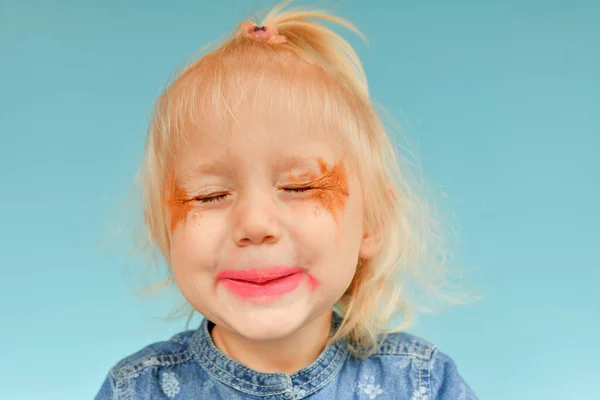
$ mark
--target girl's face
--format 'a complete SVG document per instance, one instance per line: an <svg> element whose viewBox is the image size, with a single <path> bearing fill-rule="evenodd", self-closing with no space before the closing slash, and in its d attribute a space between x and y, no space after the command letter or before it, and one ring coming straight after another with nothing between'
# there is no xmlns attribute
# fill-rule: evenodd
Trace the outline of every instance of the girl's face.
<svg viewBox="0 0 600 400"><path fill-rule="evenodd" d="M361 187L355 175L349 168L343 150L335 144L335 134L321 131L316 127L304 130L284 118L270 115L259 119L268 123L258 123L256 115L249 112L236 115L238 121L224 135L191 133L189 143L178 150L176 156L177 163L165 199L170 208L171 250L171 263L175 279L183 295L198 312L225 329L252 340L265 340L281 338L291 334L303 325L330 310L348 288L354 275L358 258L371 258L377 247L363 231L364 211Z"/></svg>

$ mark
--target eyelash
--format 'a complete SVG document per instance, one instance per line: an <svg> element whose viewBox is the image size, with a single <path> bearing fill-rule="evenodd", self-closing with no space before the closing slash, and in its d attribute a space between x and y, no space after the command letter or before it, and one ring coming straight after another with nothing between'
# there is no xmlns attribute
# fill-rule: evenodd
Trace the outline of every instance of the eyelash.
<svg viewBox="0 0 600 400"><path fill-rule="evenodd" d="M206 204L206 203L217 202L223 199L228 195L226 194L217 194L219 195L204 197L199 197L192 199L195 201ZM311 187L297 187L295 188L282 188L285 190L289 192L296 193L301 193L309 191L315 188Z"/></svg>

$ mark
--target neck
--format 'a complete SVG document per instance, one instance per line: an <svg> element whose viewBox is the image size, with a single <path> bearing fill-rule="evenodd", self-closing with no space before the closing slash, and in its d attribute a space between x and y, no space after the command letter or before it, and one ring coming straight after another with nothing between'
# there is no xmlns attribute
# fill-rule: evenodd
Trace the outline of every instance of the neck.
<svg viewBox="0 0 600 400"><path fill-rule="evenodd" d="M262 373L284 373L291 374L309 365L315 360L324 349L331 330L331 310L316 318L287 337L268 341L253 341L215 325L210 333L216 347L233 359L250 368Z"/></svg>

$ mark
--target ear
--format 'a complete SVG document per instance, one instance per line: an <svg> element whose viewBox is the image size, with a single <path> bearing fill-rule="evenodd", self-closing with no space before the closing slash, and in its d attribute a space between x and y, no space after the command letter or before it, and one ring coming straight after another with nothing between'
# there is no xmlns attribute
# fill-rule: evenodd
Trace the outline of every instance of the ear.
<svg viewBox="0 0 600 400"><path fill-rule="evenodd" d="M368 259L373 258L377 254L381 247L382 243L382 239L380 235L367 232L365 232L361 240L359 251L359 258L364 259Z"/></svg>
<svg viewBox="0 0 600 400"><path fill-rule="evenodd" d="M368 259L374 257L379 251L382 245L383 241L382 232L370 232L366 229L361 241L359 252L359 257L363 259ZM388 198L387 200L391 203L392 207L396 206L397 197L396 190L391 184L388 189ZM367 225L365 220L365 226Z"/></svg>

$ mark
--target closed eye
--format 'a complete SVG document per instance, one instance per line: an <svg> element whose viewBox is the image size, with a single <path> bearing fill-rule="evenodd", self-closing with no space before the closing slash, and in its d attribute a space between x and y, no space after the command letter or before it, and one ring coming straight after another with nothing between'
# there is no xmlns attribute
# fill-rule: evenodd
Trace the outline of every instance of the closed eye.
<svg viewBox="0 0 600 400"><path fill-rule="evenodd" d="M313 187L299 187L295 188L284 188L285 191L296 193L300 193L308 191L314 189Z"/></svg>
<svg viewBox="0 0 600 400"><path fill-rule="evenodd" d="M192 200L198 202L205 204L212 202L217 202L223 200L228 194L219 194L211 196L203 197L197 197ZM315 189L312 187L297 187L293 188L283 188L283 190L293 193L301 193L309 191Z"/></svg>
<svg viewBox="0 0 600 400"><path fill-rule="evenodd" d="M202 203L206 203L215 202L219 201L223 199L228 195L226 194L220 194L216 195L207 197L198 197L193 199L194 201Z"/></svg>

